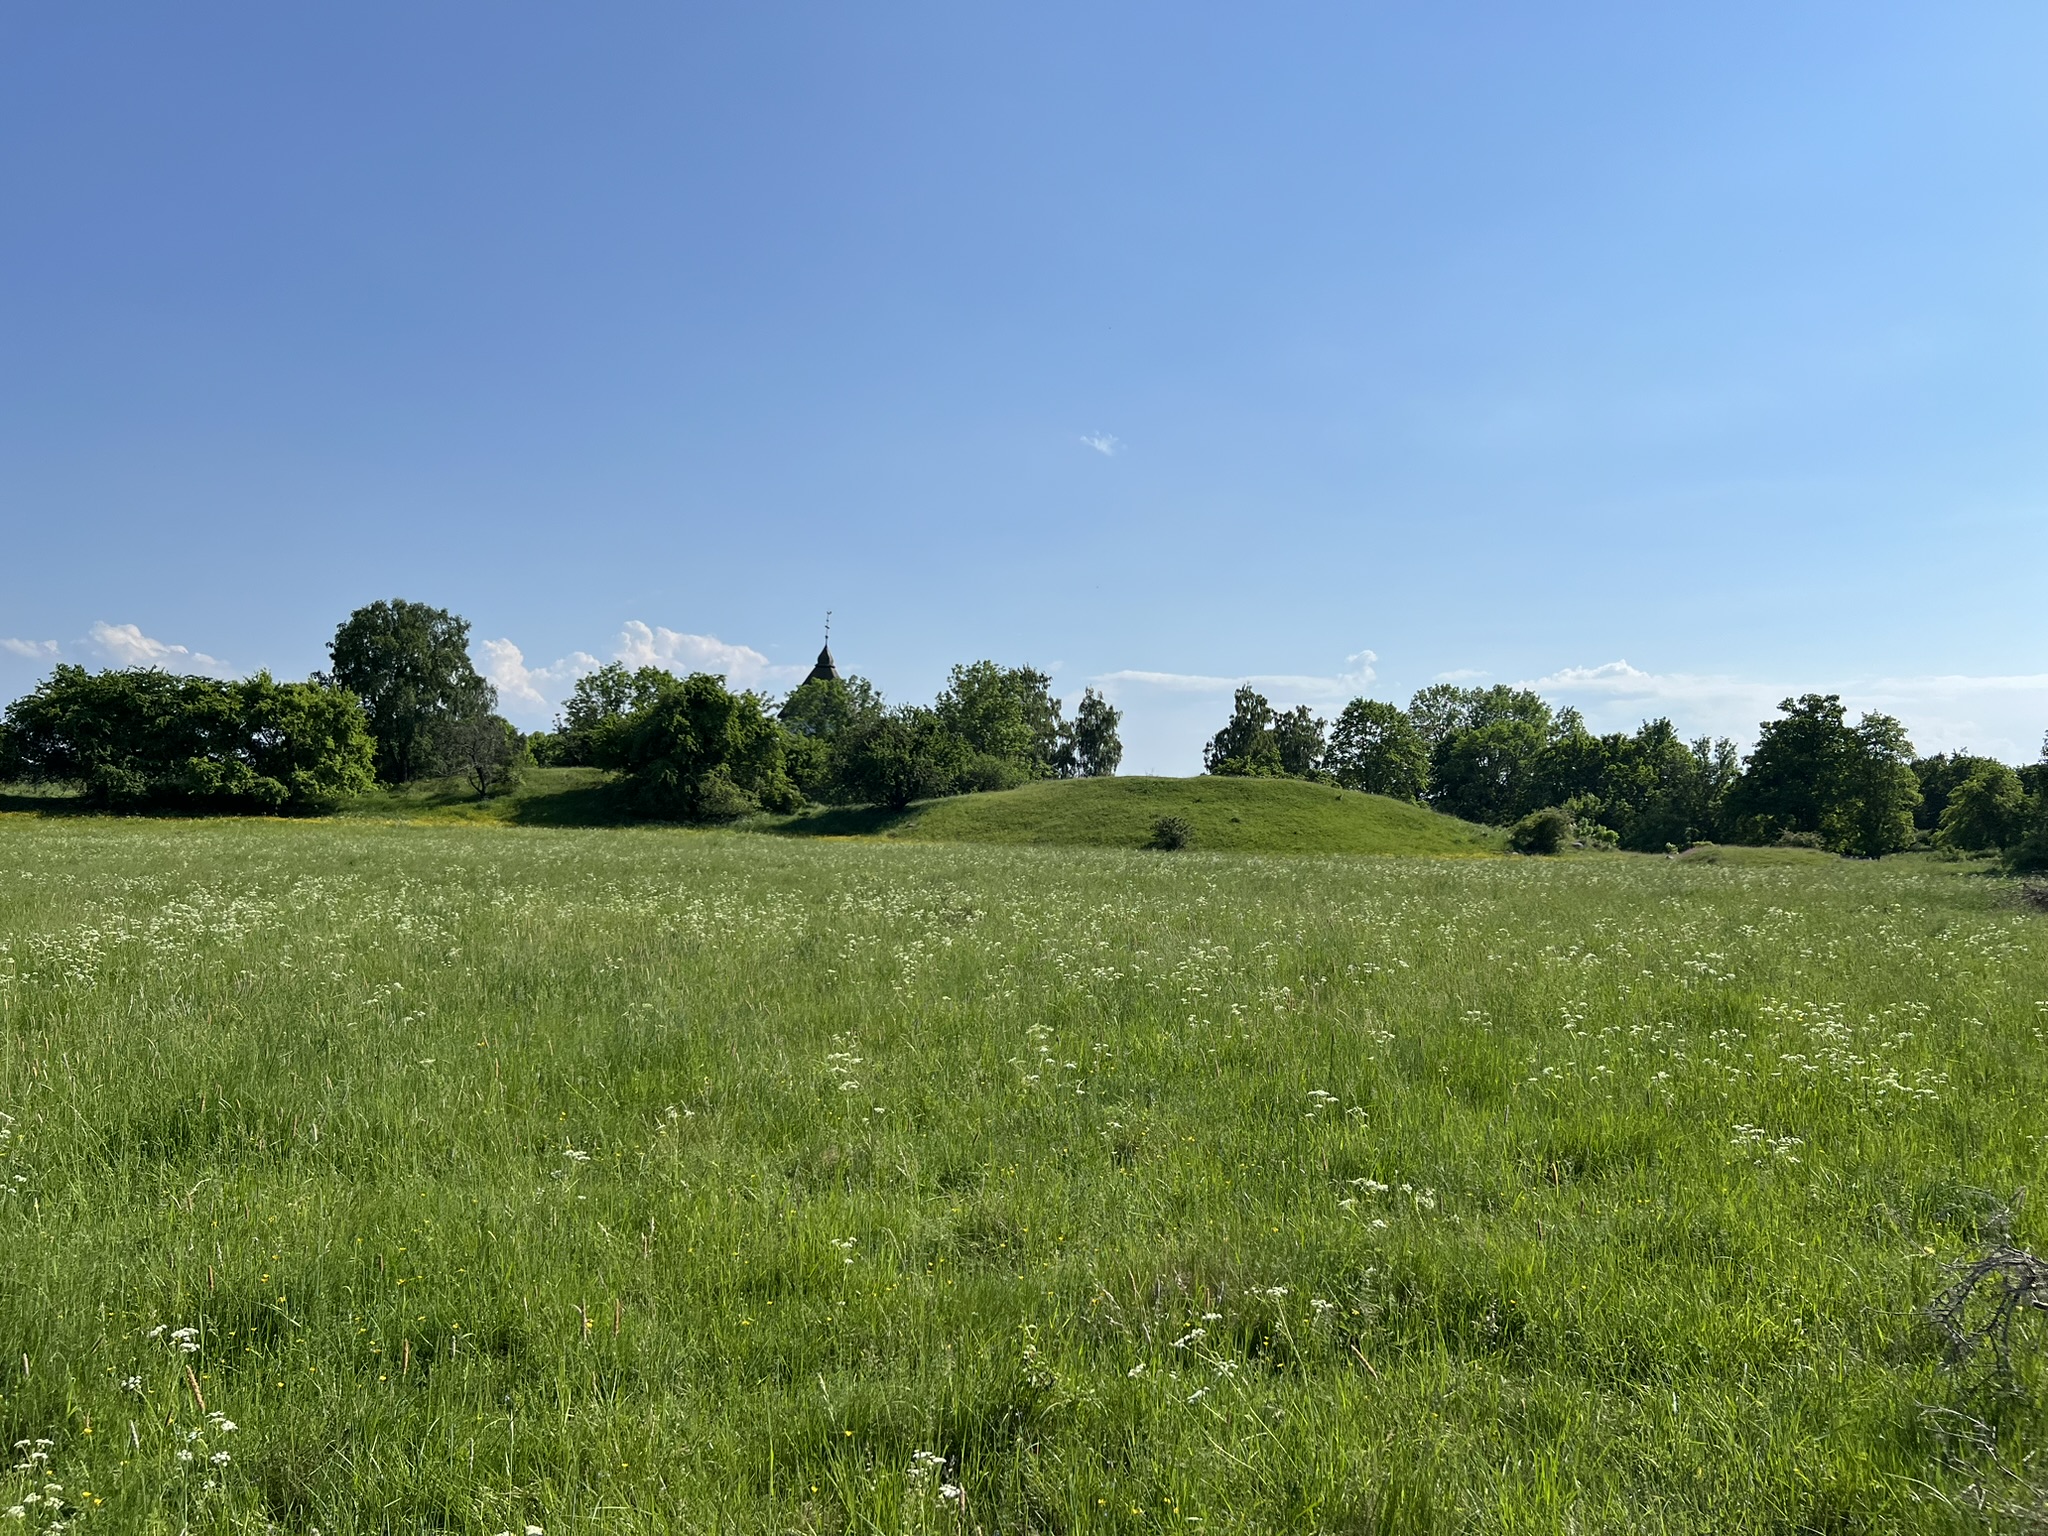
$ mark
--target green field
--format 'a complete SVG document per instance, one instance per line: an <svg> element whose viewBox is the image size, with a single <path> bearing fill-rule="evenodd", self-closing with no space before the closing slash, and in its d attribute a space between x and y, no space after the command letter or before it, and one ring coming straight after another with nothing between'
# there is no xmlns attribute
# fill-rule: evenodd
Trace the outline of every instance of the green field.
<svg viewBox="0 0 2048 1536"><path fill-rule="evenodd" d="M1922 1311L1949 1262L1986 1242L1995 1205L2048 1170L2048 920L1966 865L1801 858L1349 859L802 839L673 830L13 817L0 828L0 1434L23 1445L0 1493L22 1528L181 1532L1124 1531L1758 1532L2022 1529L2027 1457L2048 1430L2036 1344L2003 1396L1944 1372ZM2041 1218L2023 1207L2014 1240L2040 1248Z"/></svg>

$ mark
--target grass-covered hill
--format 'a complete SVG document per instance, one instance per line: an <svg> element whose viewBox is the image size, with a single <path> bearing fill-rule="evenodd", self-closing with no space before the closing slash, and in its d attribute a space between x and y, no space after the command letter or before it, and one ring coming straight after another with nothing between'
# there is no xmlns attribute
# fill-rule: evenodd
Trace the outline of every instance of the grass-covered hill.
<svg viewBox="0 0 2048 1536"><path fill-rule="evenodd" d="M1049 781L1007 791L955 797L917 807L885 835L921 841L1139 848L1149 843L1160 817L1180 817L1192 826L1191 848L1227 852L1473 855L1499 851L1499 834L1404 802L1284 779L1127 777Z"/></svg>
<svg viewBox="0 0 2048 1536"><path fill-rule="evenodd" d="M794 836L882 837L902 841L1123 848L1146 847L1161 817L1180 816L1194 829L1189 847L1214 852L1468 856L1500 851L1502 834L1403 802L1290 780L1268 779L1131 777L1048 781L1014 790L952 797L893 812L871 808L825 808L788 818L757 818L748 828ZM461 781L447 780L381 791L356 801L344 815L384 820L566 826L619 824L629 820L609 794L603 773L588 769L534 769L512 793L481 802Z"/></svg>

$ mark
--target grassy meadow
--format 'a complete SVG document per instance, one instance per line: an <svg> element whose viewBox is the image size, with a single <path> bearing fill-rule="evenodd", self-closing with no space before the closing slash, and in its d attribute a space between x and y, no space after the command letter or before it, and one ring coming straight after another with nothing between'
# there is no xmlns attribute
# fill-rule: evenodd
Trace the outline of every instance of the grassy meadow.
<svg viewBox="0 0 2048 1536"><path fill-rule="evenodd" d="M1910 860L1294 858L361 820L212 822L0 816L0 1432L15 1450L0 1490L0 1531L947 1532L1201 1531L1774 1533L2021 1528L2026 1458L2048 1427L2038 1353L1999 1391L1946 1372L1922 1312L1949 1262L1982 1247L1996 1203L2048 1172L2048 921L1965 867ZM2014 1240L2041 1248L2041 1216L2023 1206Z"/></svg>

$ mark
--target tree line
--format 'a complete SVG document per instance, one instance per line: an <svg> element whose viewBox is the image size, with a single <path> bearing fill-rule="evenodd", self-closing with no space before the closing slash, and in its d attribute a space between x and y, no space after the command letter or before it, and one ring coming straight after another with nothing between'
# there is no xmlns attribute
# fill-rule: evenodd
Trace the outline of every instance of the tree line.
<svg viewBox="0 0 2048 1536"><path fill-rule="evenodd" d="M1511 827L1516 847L1551 852L1566 841L1654 852L1709 841L1806 845L1869 858L1918 846L2003 855L2016 869L2048 869L2048 740L2041 761L2017 770L1994 759L1964 753L1917 756L1900 721L1872 711L1851 724L1839 696L1810 694L1784 700L1746 757L1727 739L1684 739L1668 719L1649 720L1632 733L1593 734L1575 708L1557 709L1528 689L1435 685L1417 691L1407 706L1357 697L1329 722L1302 706L1281 712L1249 685L1237 690L1231 717L1204 748L1206 773L1295 777L1413 801L1471 821Z"/></svg>
<svg viewBox="0 0 2048 1536"><path fill-rule="evenodd" d="M792 811L809 802L903 806L916 799L1018 785L1035 779L1113 774L1121 761L1120 713L1090 688L1069 720L1043 671L982 661L955 667L934 704L889 706L871 683L859 678L809 680L784 699L732 688L719 676L610 665L580 679L551 731L522 734L497 712L497 692L470 661L468 621L442 608L396 599L359 607L341 623L328 647L330 667L305 682L225 681L138 668L98 672L63 664L0 718L0 781L73 783L97 807L265 813L321 812L373 787L460 774L481 797L509 789L529 764L600 767L615 773L618 792L639 815L717 821L759 810Z"/></svg>
<svg viewBox="0 0 2048 1536"><path fill-rule="evenodd" d="M1069 721L1044 672L982 661L954 667L934 704L889 706L870 682L858 677L807 680L777 706L767 695L729 690L720 679L703 674L680 678L659 668L611 664L579 680L553 731L533 739L537 761L567 766L586 765L614 770L630 803L642 814L704 820L727 818L756 809L793 810L807 802L905 807L914 800L1022 785L1035 779L1112 775L1121 761L1120 712L1089 688Z"/></svg>

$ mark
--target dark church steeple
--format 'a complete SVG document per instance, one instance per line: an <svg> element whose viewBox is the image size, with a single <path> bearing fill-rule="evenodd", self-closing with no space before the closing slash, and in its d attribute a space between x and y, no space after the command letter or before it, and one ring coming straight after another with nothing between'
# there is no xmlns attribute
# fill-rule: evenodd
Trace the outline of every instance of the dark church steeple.
<svg viewBox="0 0 2048 1536"><path fill-rule="evenodd" d="M820 652L814 666L804 681L806 684L818 681L840 681L840 675L827 644Z"/></svg>
<svg viewBox="0 0 2048 1536"><path fill-rule="evenodd" d="M825 618L825 642L811 671L804 680L805 684L820 681L836 682L842 680L829 648L831 613L828 609Z"/></svg>

